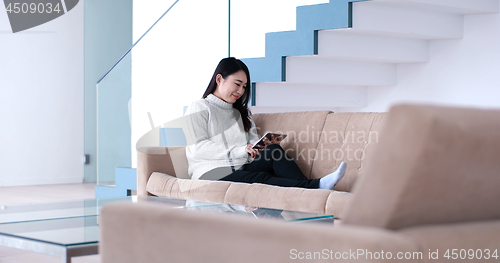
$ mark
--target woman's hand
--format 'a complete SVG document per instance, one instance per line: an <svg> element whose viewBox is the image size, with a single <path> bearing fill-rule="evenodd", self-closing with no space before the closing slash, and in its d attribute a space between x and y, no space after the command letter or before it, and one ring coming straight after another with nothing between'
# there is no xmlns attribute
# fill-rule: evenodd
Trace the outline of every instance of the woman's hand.
<svg viewBox="0 0 500 263"><path fill-rule="evenodd" d="M254 144L248 144L245 149L246 152L251 155L252 159L254 159L259 155L262 150L263 149L252 149L252 145Z"/></svg>
<svg viewBox="0 0 500 263"><path fill-rule="evenodd" d="M263 140L263 141L265 145L265 147L266 147L273 144L280 144L282 139L282 136L277 136L275 139L274 134L271 134L271 140L269 140L266 136Z"/></svg>

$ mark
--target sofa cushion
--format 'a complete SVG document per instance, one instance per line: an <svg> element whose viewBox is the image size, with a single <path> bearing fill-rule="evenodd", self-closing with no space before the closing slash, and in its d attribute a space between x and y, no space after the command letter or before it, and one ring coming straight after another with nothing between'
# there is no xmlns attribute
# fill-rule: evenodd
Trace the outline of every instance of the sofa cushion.
<svg viewBox="0 0 500 263"><path fill-rule="evenodd" d="M390 109L379 139L379 143L367 160L367 164L353 191L354 195L346 213L344 223L397 229L414 225L496 219L500 218L500 207L497 202L500 198L500 161L500 111L432 106L398 105Z"/></svg>
<svg viewBox="0 0 500 263"><path fill-rule="evenodd" d="M147 186L147 191L151 194L162 197L193 200L260 207L288 210L313 213L325 214L333 214L336 218L340 218L351 194L333 191L318 189L311 189L287 187L281 187L256 183L252 184L223 181L197 180L181 179L162 173L154 172L149 179Z"/></svg>
<svg viewBox="0 0 500 263"><path fill-rule="evenodd" d="M342 161L346 161L348 166L344 178L335 186L335 190L344 191L351 191L352 187L356 181L363 168L365 157L370 154L373 146L377 144L384 113L332 113L327 116L323 130L320 138L320 142L316 149L317 154L313 162L311 178L320 178L336 169Z"/></svg>
<svg viewBox="0 0 500 263"><path fill-rule="evenodd" d="M326 201L331 191L319 189L310 189L290 187L281 187L255 183L251 184L237 184L235 183L230 186L226 194L225 202L227 203L253 206L289 210L324 214L325 212Z"/></svg>
<svg viewBox="0 0 500 263"><path fill-rule="evenodd" d="M226 181L193 180L187 179L181 179L165 174L157 172L154 172L149 179L146 189L150 193L157 196L179 199L184 199L211 202L224 203L225 194L231 183Z"/></svg>
<svg viewBox="0 0 500 263"><path fill-rule="evenodd" d="M260 136L264 135L268 131L281 133L285 133L289 136L282 141L281 146L291 158L295 160L297 164L306 177L310 178L314 158L315 150L318 146L319 138L325 122L326 118L330 111L311 111L309 112L297 112L277 113L255 114L253 118L258 128L258 132Z"/></svg>

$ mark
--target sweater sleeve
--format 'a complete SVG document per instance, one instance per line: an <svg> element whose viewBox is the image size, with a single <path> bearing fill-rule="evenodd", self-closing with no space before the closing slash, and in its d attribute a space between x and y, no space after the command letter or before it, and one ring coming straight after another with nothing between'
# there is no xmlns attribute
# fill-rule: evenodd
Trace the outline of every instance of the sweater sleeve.
<svg viewBox="0 0 500 263"><path fill-rule="evenodd" d="M251 128L248 134L248 144L252 144L256 142L259 138L256 125L255 124L252 116L250 114Z"/></svg>
<svg viewBox="0 0 500 263"><path fill-rule="evenodd" d="M195 101L186 112L188 112L191 127L190 131L191 131L188 147L192 158L201 161L205 160L220 161L228 161L232 158L239 157L245 157L246 159L247 154L245 150L245 146L228 145L226 136L224 133L212 134L213 130L209 108L201 101ZM226 143L217 143L213 140L217 139Z"/></svg>

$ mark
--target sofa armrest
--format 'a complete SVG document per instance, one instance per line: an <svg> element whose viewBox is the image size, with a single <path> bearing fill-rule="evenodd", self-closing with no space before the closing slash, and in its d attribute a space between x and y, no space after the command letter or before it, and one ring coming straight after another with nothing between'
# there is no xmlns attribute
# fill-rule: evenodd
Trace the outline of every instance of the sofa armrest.
<svg viewBox="0 0 500 263"><path fill-rule="evenodd" d="M271 220L256 220L255 218L232 214L221 214L168 208L160 204L142 203L115 203L103 207L100 219L100 238L99 249L102 263L119 262L123 263L132 262L237 262L288 262L306 255L299 252L311 252L313 256L330 257L338 251L349 258L351 253L356 253L358 249L374 253L383 251L396 253L402 251L418 251L418 248L412 240L393 231L364 227L341 226L333 228L330 224L288 223Z"/></svg>
<svg viewBox="0 0 500 263"><path fill-rule="evenodd" d="M148 195L146 188L147 183L150 177L153 172L159 172L180 178L190 178L187 174L187 160L185 156L185 147L144 147L138 149L137 158L137 195Z"/></svg>

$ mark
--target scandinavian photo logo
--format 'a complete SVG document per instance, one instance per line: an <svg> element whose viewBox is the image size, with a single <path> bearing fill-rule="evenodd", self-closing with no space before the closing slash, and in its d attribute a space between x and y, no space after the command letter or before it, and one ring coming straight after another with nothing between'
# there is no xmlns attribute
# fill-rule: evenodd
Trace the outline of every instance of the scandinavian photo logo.
<svg viewBox="0 0 500 263"><path fill-rule="evenodd" d="M71 10L78 4L79 0L4 0L5 9L7 13L13 33L15 33L38 26L45 23L53 20L63 15Z"/></svg>

